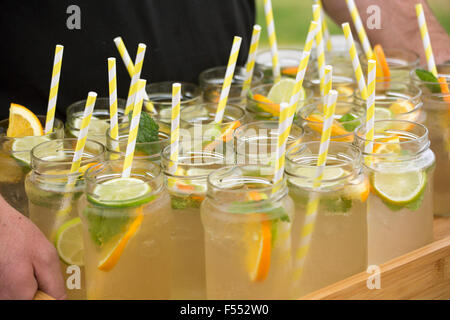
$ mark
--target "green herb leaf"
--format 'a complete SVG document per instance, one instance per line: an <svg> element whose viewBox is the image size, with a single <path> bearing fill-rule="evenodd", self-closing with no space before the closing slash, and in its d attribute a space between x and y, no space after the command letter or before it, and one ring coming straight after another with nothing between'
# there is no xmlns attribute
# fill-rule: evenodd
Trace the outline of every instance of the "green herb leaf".
<svg viewBox="0 0 450 320"><path fill-rule="evenodd" d="M322 199L320 200L326 208L328 212L333 213L345 213L349 211L352 207L352 200L341 196L341 197L336 198L332 199Z"/></svg>
<svg viewBox="0 0 450 320"><path fill-rule="evenodd" d="M198 199L194 198L190 196L184 197L182 197L171 195L171 203L172 209L178 210L182 209L193 208L200 208L201 202L203 202Z"/></svg>
<svg viewBox="0 0 450 320"><path fill-rule="evenodd" d="M341 122L343 126L348 132L352 132L361 124L360 121L354 121L358 119L356 116L350 113L347 113L338 119L338 122ZM350 122L348 123L343 123L345 122Z"/></svg>
<svg viewBox="0 0 450 320"><path fill-rule="evenodd" d="M426 85L432 93L441 93L441 89L437 78L429 71L422 69L416 69L415 72L419 79L425 82L428 82ZM432 82L438 83L436 85L432 84L429 83Z"/></svg>
<svg viewBox="0 0 450 320"><path fill-rule="evenodd" d="M151 116L147 112L142 112L141 114L138 131L136 142L138 143L155 142L159 140L159 126ZM149 155L159 154L161 151L161 146L158 144L151 145L137 145L136 150ZM129 117L131 123L132 114L130 111Z"/></svg>

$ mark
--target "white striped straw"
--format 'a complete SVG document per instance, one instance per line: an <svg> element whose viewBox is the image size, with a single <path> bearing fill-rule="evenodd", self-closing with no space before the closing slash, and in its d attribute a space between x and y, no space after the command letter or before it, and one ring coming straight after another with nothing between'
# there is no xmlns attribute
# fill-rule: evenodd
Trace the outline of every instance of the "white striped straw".
<svg viewBox="0 0 450 320"><path fill-rule="evenodd" d="M364 150L366 154L371 154L373 151L374 127L375 117L375 111L376 77L376 60L368 60L368 76L367 95L368 95L366 103L366 121L365 148ZM366 163L370 164L371 160L371 157L366 157Z"/></svg>
<svg viewBox="0 0 450 320"><path fill-rule="evenodd" d="M272 7L271 0L264 0L264 6L267 30L272 57L272 71L275 83L279 81L281 77L281 74L279 61L277 44L275 28L274 22L273 11Z"/></svg>
<svg viewBox="0 0 450 320"><path fill-rule="evenodd" d="M137 136L138 132L141 113L143 102L146 80L139 79L137 87L136 100L134 104L133 112L129 130L128 140L127 145L122 173L122 177L126 178L131 176L131 172L133 159Z"/></svg>
<svg viewBox="0 0 450 320"><path fill-rule="evenodd" d="M229 93L233 78L242 39L241 37L235 36L233 42L225 75L224 79L217 109L215 117L215 123L221 123L223 119L224 113L228 98Z"/></svg>
<svg viewBox="0 0 450 320"><path fill-rule="evenodd" d="M316 35L316 41L317 55L318 55L317 59L319 71L320 81L320 87L321 95L323 96L325 95L323 90L324 76L324 69L326 64L325 57L325 53L323 39L323 34L322 23L320 13L320 9L319 5L314 5L312 6L313 10L313 18L318 24L318 29Z"/></svg>
<svg viewBox="0 0 450 320"><path fill-rule="evenodd" d="M135 61L135 66L133 70L133 76L131 80L125 111L125 115L128 115L134 108L134 103L136 99L137 85L138 81L140 78L141 73L146 49L146 45L142 43L139 43Z"/></svg>
<svg viewBox="0 0 450 320"><path fill-rule="evenodd" d="M56 109L57 99L59 84L61 68L62 64L63 52L64 47L61 45L56 45L55 51L51 81L49 97L46 119L45 128L44 134L52 133L54 122Z"/></svg>
<svg viewBox="0 0 450 320"><path fill-rule="evenodd" d="M428 67L428 70L433 73L433 74L437 79L438 74L432 49L430 38L424 13L422 4L417 4L415 7L418 20L419 27L424 48Z"/></svg>
<svg viewBox="0 0 450 320"><path fill-rule="evenodd" d="M172 86L172 102L171 125L171 134L170 155L170 159L169 172L175 173L177 169L178 156L179 152L179 141L180 119L180 114L181 92L181 83L174 83Z"/></svg>
<svg viewBox="0 0 450 320"><path fill-rule="evenodd" d="M109 90L110 116L110 133L112 140L113 146L113 150L119 151L118 139L119 135L118 128L118 116L117 93L117 88L116 65L116 59L111 56L108 60L108 68Z"/></svg>
<svg viewBox="0 0 450 320"><path fill-rule="evenodd" d="M253 74L254 72L255 60L258 47L261 29L262 28L258 25L254 25L250 45L247 62L246 65L246 73L245 78L242 89L241 94L242 97L245 97L247 93L250 88Z"/></svg>
<svg viewBox="0 0 450 320"><path fill-rule="evenodd" d="M324 11L322 1L318 0L314 0L314 3L319 5L320 7L320 12L321 16L323 33L324 39L326 43L326 47L328 51L331 51L332 50L332 46L331 37L328 28Z"/></svg>
<svg viewBox="0 0 450 320"><path fill-rule="evenodd" d="M356 30L364 51L368 60L373 58L373 51L366 33L357 8L355 4L354 0L345 0L347 1L347 5L351 15Z"/></svg>

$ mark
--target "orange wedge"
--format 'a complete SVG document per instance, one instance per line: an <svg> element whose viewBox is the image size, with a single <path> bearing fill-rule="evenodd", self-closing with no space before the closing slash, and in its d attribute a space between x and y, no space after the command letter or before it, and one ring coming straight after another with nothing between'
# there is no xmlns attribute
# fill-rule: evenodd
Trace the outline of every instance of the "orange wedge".
<svg viewBox="0 0 450 320"><path fill-rule="evenodd" d="M448 85L445 77L439 77L438 80L440 85L441 91L441 93L446 94L444 97L444 101L450 103L450 95L447 95L450 93Z"/></svg>
<svg viewBox="0 0 450 320"><path fill-rule="evenodd" d="M276 117L279 116L280 112L280 105L275 103L266 97L260 94L253 94L253 99L257 101L257 106L264 111L271 114Z"/></svg>
<svg viewBox="0 0 450 320"><path fill-rule="evenodd" d="M128 229L105 258L98 264L98 269L102 271L108 271L112 270L119 260L128 242L135 234L140 226L142 222L143 218L142 208L140 208L137 216L130 225Z"/></svg>
<svg viewBox="0 0 450 320"><path fill-rule="evenodd" d="M43 135L43 128L40 121L35 114L25 107L11 102L10 109L9 122L9 126L7 130L7 137L41 136Z"/></svg>
<svg viewBox="0 0 450 320"><path fill-rule="evenodd" d="M288 67L282 68L281 73L282 75L286 75L295 77L297 73L298 67L294 66L290 67Z"/></svg>
<svg viewBox="0 0 450 320"><path fill-rule="evenodd" d="M389 89L390 73L390 69L384 53L384 51L381 45L377 44L374 48L374 53L377 64L376 71L376 76L378 80L376 81L381 82L386 82L386 87L380 89L385 89L385 90Z"/></svg>
<svg viewBox="0 0 450 320"><path fill-rule="evenodd" d="M334 122L332 125L331 130L331 137L334 141L335 137L341 136L343 137L338 139L344 141L353 141L353 137L343 126L338 123ZM309 121L308 126L315 131L321 134L322 133L323 123L323 118L321 115L315 114L310 114L305 120Z"/></svg>
<svg viewBox="0 0 450 320"><path fill-rule="evenodd" d="M260 223L256 223L257 229L249 234L249 242L247 248L247 265L250 278L252 282L256 282L263 281L267 276L270 270L271 256L271 248L272 236L271 229L272 225L270 220L265 220Z"/></svg>
<svg viewBox="0 0 450 320"><path fill-rule="evenodd" d="M225 128L224 132L217 138L213 141L204 146L204 150L209 151L213 151L221 141L226 142L230 141L232 139L234 131L238 128L241 124L239 120L237 120L232 122L229 126Z"/></svg>

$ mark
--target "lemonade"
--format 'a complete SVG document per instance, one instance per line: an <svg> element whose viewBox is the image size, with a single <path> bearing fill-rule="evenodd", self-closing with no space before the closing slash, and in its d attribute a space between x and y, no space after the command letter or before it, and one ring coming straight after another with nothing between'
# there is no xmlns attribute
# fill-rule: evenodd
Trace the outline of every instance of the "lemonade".
<svg viewBox="0 0 450 320"><path fill-rule="evenodd" d="M55 118L53 130L50 134L36 136L14 137L7 137L7 131L9 124L9 119L0 121L0 194L11 206L24 215L28 217L28 202L25 190L24 183L25 177L31 169L30 164L31 161L30 152L33 147L40 143L55 139L63 138L64 132L63 123L59 120ZM45 125L45 116L38 116L37 118L42 127Z"/></svg>
<svg viewBox="0 0 450 320"><path fill-rule="evenodd" d="M221 67L217 67L205 70L199 74L199 83L203 93L203 98L205 102L209 102L218 103L219 101L226 70L225 66ZM245 101L246 93L242 96L243 85L246 77L246 68L237 66L234 73L227 102L238 105L245 105ZM261 83L263 76L262 72L258 70L254 70L252 78L252 86L255 86Z"/></svg>
<svg viewBox="0 0 450 320"><path fill-rule="evenodd" d="M170 160L170 145L162 151L162 163L164 170L166 185L170 195L174 222L172 234L173 247L172 299L206 299L205 261L204 242L204 234L200 216L200 206L206 195L207 177L209 173L224 166L228 163L233 164L228 155L222 153L191 149L195 142L188 144L185 140L180 146L179 154L175 172L170 169L174 163Z"/></svg>
<svg viewBox="0 0 450 320"><path fill-rule="evenodd" d="M83 251L81 232L81 223L78 217L80 206L80 198L84 189L84 181L83 174L88 167L104 160L105 154L104 146L92 140L87 140L79 173L69 174L76 144L76 139L56 139L41 144L32 149L32 171L26 176L25 187L29 202L29 217L50 241L55 244L61 261L62 272L66 281L68 295L69 299L83 299L85 295ZM81 273L81 288L70 288L68 285L70 274L68 267L73 265L80 267Z"/></svg>
<svg viewBox="0 0 450 320"><path fill-rule="evenodd" d="M433 171L435 160L434 154L429 148L428 131L424 125L401 120L381 120L375 122L375 135L372 154L362 153L369 162L364 166L370 181L371 190L368 200L368 222L369 264L380 264L425 245L433 241ZM364 137L364 127L360 127L356 133L356 142L362 150L366 141Z"/></svg>
<svg viewBox="0 0 450 320"><path fill-rule="evenodd" d="M201 206L201 214L205 235L206 279L207 299L287 299L291 297L291 237L290 232L293 215L293 203L287 194L286 181L282 180L282 186L276 193L272 194L273 176L271 168L251 165L245 166L238 165L217 170L209 175L207 197Z"/></svg>
<svg viewBox="0 0 450 320"><path fill-rule="evenodd" d="M295 215L292 235L293 256L297 259L304 226L308 202L315 198L320 199L313 228L312 235L302 267L302 272L298 272L298 261L294 261L294 269L293 292L294 298L299 298L306 294L365 270L367 266L367 199L369 192L369 184L367 178L363 175L359 150L350 144L343 142L331 142L329 148L327 162L323 172L323 178L319 189L314 189L314 183L317 170L316 166L320 142L315 141L303 143L289 150L286 156L286 171L289 193L295 204Z"/></svg>
<svg viewBox="0 0 450 320"><path fill-rule="evenodd" d="M130 178L121 178L122 160L117 161L109 161L93 167L86 174L86 195L83 199L83 206L80 213L83 223L87 299L169 299L171 287L171 219L170 198L164 187L162 174L159 166L144 160L134 160Z"/></svg>
<svg viewBox="0 0 450 320"><path fill-rule="evenodd" d="M106 146L106 132L110 126L109 121L110 121L109 98L97 98L95 105L95 108L92 115L88 133L88 138L99 142ZM67 137L77 138L78 137L84 114L84 110L86 103L86 99L72 104L67 108L66 133ZM124 115L126 101L122 99L117 99L118 111L118 122L127 121L127 119Z"/></svg>

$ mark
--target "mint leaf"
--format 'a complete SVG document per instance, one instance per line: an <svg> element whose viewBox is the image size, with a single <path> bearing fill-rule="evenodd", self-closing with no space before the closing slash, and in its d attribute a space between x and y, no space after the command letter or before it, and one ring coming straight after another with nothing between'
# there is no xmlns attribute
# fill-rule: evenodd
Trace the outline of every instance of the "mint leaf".
<svg viewBox="0 0 450 320"><path fill-rule="evenodd" d="M352 207L352 200L341 196L341 197L336 198L332 199L327 199L325 198L320 200L323 205L324 205L328 212L333 213L345 213L349 211Z"/></svg>
<svg viewBox="0 0 450 320"><path fill-rule="evenodd" d="M101 247L115 236L120 233L124 232L127 224L130 218L129 216L125 214L111 215L105 216L100 208L87 208L83 212L87 219L89 227L88 229L95 244Z"/></svg>
<svg viewBox="0 0 450 320"><path fill-rule="evenodd" d="M198 198L194 198L190 196L184 197L182 197L171 195L171 203L172 209L178 210L182 209L193 208L200 208L201 202Z"/></svg>
<svg viewBox="0 0 450 320"><path fill-rule="evenodd" d="M425 82L428 82L426 85L432 93L441 93L441 89L437 78L429 71L422 69L416 69L415 72L419 79ZM432 84L429 83L432 82L438 83L436 85Z"/></svg>
<svg viewBox="0 0 450 320"><path fill-rule="evenodd" d="M248 98L253 99L253 95L251 89L249 89L248 92Z"/></svg>
<svg viewBox="0 0 450 320"><path fill-rule="evenodd" d="M351 132L352 132L361 124L360 121L354 121L358 119L357 117L350 113L346 113L348 114L344 114L341 118L338 119L338 123L339 122L343 123L342 125L345 129L346 131ZM344 123L345 122L349 122L348 123Z"/></svg>
<svg viewBox="0 0 450 320"><path fill-rule="evenodd" d="M153 118L146 112L142 112L140 118L137 137L136 142L139 143L146 143L159 141L159 126ZM137 145L136 150L149 155L159 154L161 151L161 145L157 144L151 145ZM131 123L132 114L130 111L129 115L130 123Z"/></svg>

